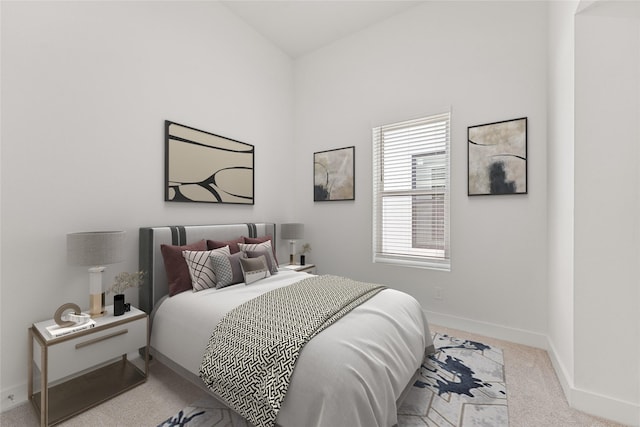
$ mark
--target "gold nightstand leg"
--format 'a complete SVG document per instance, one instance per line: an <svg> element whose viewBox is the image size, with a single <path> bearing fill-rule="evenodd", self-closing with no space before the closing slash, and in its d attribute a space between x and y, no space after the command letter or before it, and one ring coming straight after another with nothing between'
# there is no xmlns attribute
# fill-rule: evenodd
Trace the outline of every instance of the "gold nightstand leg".
<svg viewBox="0 0 640 427"><path fill-rule="evenodd" d="M49 422L48 393L48 384L47 379L48 375L47 362L47 347L46 345L41 348L41 427L47 427Z"/></svg>
<svg viewBox="0 0 640 427"><path fill-rule="evenodd" d="M147 317L146 330L146 341L144 350L144 354L140 353L141 349L137 350L139 355L143 356L145 382L147 378L148 380L149 370L149 361L150 357L149 352L150 339L149 328L149 317Z"/></svg>
<svg viewBox="0 0 640 427"><path fill-rule="evenodd" d="M29 328L29 335L28 358L28 397L29 401L33 401L33 365L34 349L33 345L34 337L32 328Z"/></svg>
<svg viewBox="0 0 640 427"><path fill-rule="evenodd" d="M48 400L47 377L47 346L36 337L34 333L33 326L29 330L29 347L28 351L29 355L28 374L28 398L33 404L34 396L34 389L33 385L34 367L33 368L34 360L34 339L40 345L41 353L41 370L40 374L41 378L40 403L40 425L43 427L48 427Z"/></svg>

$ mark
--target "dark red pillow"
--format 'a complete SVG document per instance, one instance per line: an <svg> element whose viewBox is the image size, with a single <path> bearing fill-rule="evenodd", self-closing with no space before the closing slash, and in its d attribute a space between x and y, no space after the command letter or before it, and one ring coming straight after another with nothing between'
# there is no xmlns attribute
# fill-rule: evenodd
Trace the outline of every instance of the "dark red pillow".
<svg viewBox="0 0 640 427"><path fill-rule="evenodd" d="M270 241L274 258L278 264L279 264L277 260L276 253L276 248L273 241L272 240L272 236L268 235L266 235L266 236L254 238L246 237L244 237L244 243L247 244L255 244L262 243L268 241Z"/></svg>
<svg viewBox="0 0 640 427"><path fill-rule="evenodd" d="M208 250L212 250L221 248L225 246L229 246L230 251L231 255L240 251L238 244L241 243L245 243L242 236L232 240L224 241L207 240L207 246Z"/></svg>
<svg viewBox="0 0 640 427"><path fill-rule="evenodd" d="M204 251L208 249L204 239L200 241L192 244L181 246L168 245L162 244L160 249L163 257L167 278L169 289L169 297L185 291L192 289L192 283L189 271L188 266L182 254L183 250L200 251Z"/></svg>

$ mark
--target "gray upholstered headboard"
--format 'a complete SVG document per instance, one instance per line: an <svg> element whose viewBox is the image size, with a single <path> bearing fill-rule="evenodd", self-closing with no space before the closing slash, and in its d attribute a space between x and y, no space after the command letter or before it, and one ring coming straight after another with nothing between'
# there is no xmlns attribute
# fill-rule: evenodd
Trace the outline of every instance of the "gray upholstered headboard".
<svg viewBox="0 0 640 427"><path fill-rule="evenodd" d="M149 314L157 302L164 296L168 294L168 286L163 258L160 249L160 244L181 245L193 243L203 239L218 240L231 240L240 236L255 237L271 235L275 246L276 238L276 225L272 223L244 223L236 224L196 225L176 226L144 227L139 229L139 270L145 271L144 283L139 289L139 308Z"/></svg>

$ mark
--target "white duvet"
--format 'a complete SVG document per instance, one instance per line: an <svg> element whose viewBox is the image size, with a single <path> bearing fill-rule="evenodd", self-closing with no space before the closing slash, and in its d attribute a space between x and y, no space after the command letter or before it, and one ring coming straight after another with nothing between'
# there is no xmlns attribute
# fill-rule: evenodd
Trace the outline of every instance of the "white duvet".
<svg viewBox="0 0 640 427"><path fill-rule="evenodd" d="M410 295L391 289L386 289L356 308L312 339L302 350L293 373L287 394L277 418L277 424L284 427L298 427L329 426L333 427L390 426L397 424L396 402L423 360L425 348L432 346L428 325L420 304ZM250 285L240 284L218 290L210 289L194 293L184 292L164 300L154 313L150 341L152 352L158 353L197 376L205 348L215 325L232 308L264 292L293 283L308 275L281 269L278 274Z"/></svg>

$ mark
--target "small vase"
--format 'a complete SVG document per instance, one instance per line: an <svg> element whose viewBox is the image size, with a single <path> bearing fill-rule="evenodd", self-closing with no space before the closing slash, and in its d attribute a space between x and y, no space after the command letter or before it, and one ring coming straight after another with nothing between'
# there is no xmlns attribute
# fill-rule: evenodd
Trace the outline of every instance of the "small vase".
<svg viewBox="0 0 640 427"><path fill-rule="evenodd" d="M125 295L123 294L118 294L114 295L114 316L119 316L124 314L125 310Z"/></svg>
<svg viewBox="0 0 640 427"><path fill-rule="evenodd" d="M305 265L305 255L300 255L300 265Z"/></svg>

